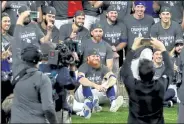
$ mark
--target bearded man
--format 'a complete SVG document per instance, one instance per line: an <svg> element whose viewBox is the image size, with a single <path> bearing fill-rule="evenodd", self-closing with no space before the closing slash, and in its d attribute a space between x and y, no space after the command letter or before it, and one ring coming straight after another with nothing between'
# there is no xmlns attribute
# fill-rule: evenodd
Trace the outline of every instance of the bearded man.
<svg viewBox="0 0 184 124"><path fill-rule="evenodd" d="M75 97L77 101L82 102L84 103L83 110L82 110L84 118L90 118L92 112L98 112L102 110L102 109L99 105L99 100L101 101L105 101L104 96L108 98L109 99L111 104L110 111L111 112L115 112L120 108L123 103L123 97L121 96L115 97L117 96L116 88L116 76L110 70L110 69L103 64L101 63L101 59L99 54L97 50L93 49L89 50L86 58L86 62L82 64L79 68L78 73L78 77L77 79L78 81L81 85L77 90L75 94Z"/></svg>

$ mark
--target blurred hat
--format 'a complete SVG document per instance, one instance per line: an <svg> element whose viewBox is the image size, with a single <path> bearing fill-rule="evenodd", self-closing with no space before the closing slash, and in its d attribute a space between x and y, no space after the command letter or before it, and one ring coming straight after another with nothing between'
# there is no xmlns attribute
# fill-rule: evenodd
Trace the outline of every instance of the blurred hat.
<svg viewBox="0 0 184 124"><path fill-rule="evenodd" d="M99 55L99 52L95 49L91 49L90 51L89 49L87 56L95 55Z"/></svg>
<svg viewBox="0 0 184 124"><path fill-rule="evenodd" d="M25 6L21 6L18 10L19 15L20 14L26 11L30 11L30 8L28 6L24 5Z"/></svg>
<svg viewBox="0 0 184 124"><path fill-rule="evenodd" d="M80 16L85 16L85 13L83 11L79 10L77 12L76 10L75 17Z"/></svg>
<svg viewBox="0 0 184 124"><path fill-rule="evenodd" d="M140 5L146 6L145 2L143 1L136 1L134 2L135 6Z"/></svg>
<svg viewBox="0 0 184 124"><path fill-rule="evenodd" d="M92 31L97 28L103 29L102 28L102 26L100 24L96 23L94 24L92 24L91 27L90 31Z"/></svg>
<svg viewBox="0 0 184 124"><path fill-rule="evenodd" d="M175 45L178 44L184 44L184 39L183 38L179 38L175 40Z"/></svg>
<svg viewBox="0 0 184 124"><path fill-rule="evenodd" d="M165 6L161 7L160 13L165 12L167 12L171 13L171 9L168 7Z"/></svg>
<svg viewBox="0 0 184 124"><path fill-rule="evenodd" d="M107 9L107 13L111 11L117 11L117 9L114 5L110 5Z"/></svg>
<svg viewBox="0 0 184 124"><path fill-rule="evenodd" d="M45 8L44 6L42 10L44 14L51 14L56 15L56 11L54 7L50 6L45 6Z"/></svg>

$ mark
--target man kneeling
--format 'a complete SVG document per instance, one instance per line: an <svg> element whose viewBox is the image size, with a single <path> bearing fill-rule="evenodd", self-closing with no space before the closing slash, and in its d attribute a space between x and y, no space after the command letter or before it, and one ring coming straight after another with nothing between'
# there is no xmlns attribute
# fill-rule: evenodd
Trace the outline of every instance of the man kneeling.
<svg viewBox="0 0 184 124"><path fill-rule="evenodd" d="M83 113L85 118L90 118L91 116L92 111L97 111L99 110L99 106L98 101L99 103L98 97L100 97L96 94L102 94L102 95L106 94L106 95L109 99L111 103L110 111L112 112L116 112L123 103L123 98L124 97L120 96L116 98L115 90L116 78L114 74L110 71L109 70L105 65L101 64L100 59L100 57L97 51L93 49L94 50L89 51L88 54L87 58L87 62L83 64L79 67L78 74L78 81L82 86L82 88L79 87L78 90L82 89L82 94L76 94L79 93L77 90L75 96L79 95L79 96L83 95L84 99L84 101L79 101L84 103ZM91 92L96 89L96 90L97 93Z"/></svg>

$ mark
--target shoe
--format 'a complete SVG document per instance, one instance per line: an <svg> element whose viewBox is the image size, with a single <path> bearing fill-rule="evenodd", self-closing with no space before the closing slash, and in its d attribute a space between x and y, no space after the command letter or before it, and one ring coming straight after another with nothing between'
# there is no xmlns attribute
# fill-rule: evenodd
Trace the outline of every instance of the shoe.
<svg viewBox="0 0 184 124"><path fill-rule="evenodd" d="M73 108L74 100L74 96L73 95L69 95L67 98L67 102L70 108Z"/></svg>
<svg viewBox="0 0 184 124"><path fill-rule="evenodd" d="M84 103L84 109L83 110L84 116L87 120L88 119L91 117L92 107L93 109L93 104L90 100L86 99Z"/></svg>
<svg viewBox="0 0 184 124"><path fill-rule="evenodd" d="M116 112L123 104L123 100L124 102L123 97L124 96L118 96L117 99L113 100L111 104L110 111L112 112Z"/></svg>
<svg viewBox="0 0 184 124"><path fill-rule="evenodd" d="M168 108L173 107L173 103L170 99L168 102L168 107L170 107Z"/></svg>
<svg viewBox="0 0 184 124"><path fill-rule="evenodd" d="M102 107L100 106L99 105L99 99L97 98L93 100L93 108L92 113L98 112L102 111Z"/></svg>

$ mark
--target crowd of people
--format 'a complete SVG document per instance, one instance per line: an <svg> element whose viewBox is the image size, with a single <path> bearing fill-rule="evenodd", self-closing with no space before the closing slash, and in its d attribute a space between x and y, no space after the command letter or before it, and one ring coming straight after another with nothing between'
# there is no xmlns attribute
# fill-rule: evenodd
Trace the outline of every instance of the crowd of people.
<svg viewBox="0 0 184 124"><path fill-rule="evenodd" d="M2 1L1 32L1 66L2 92L1 96L2 112L2 123L43 123L47 122L52 123L71 123L71 115L74 114L81 116L87 119L91 118L92 113L102 111L104 106L100 106L109 100L110 103L109 112L116 112L124 104L124 97L117 92L120 88L118 84L120 82L125 85L129 98L129 112L128 123L164 123L163 111L163 107L171 107L175 104L179 104L178 115L178 123L184 123L183 115L184 113L184 1L135 1Z"/></svg>

